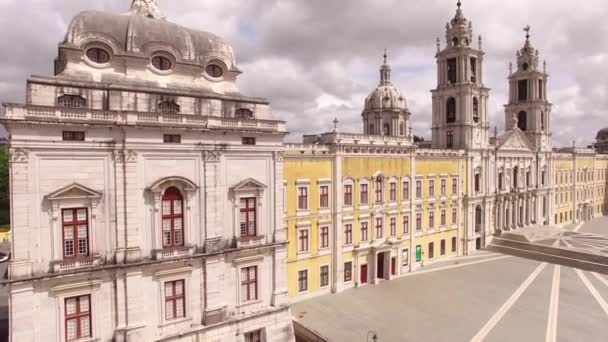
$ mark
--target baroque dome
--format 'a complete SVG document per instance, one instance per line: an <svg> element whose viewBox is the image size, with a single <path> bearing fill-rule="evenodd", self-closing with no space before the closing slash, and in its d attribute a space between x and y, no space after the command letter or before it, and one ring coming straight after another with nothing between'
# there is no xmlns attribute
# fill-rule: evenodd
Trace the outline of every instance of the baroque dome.
<svg viewBox="0 0 608 342"><path fill-rule="evenodd" d="M598 133L596 139L599 142L608 142L608 127L601 129Z"/></svg>
<svg viewBox="0 0 608 342"><path fill-rule="evenodd" d="M365 111L386 111L384 110L403 111L407 110L407 102L404 96L400 92L392 83L390 78L391 74L391 69L387 62L387 56L385 52L384 58L384 62L380 70L380 82L377 88L369 94L365 101Z"/></svg>
<svg viewBox="0 0 608 342"><path fill-rule="evenodd" d="M124 14L118 14L96 11L84 11L74 17L69 26L63 44L83 49L89 44L102 42L109 46L115 54L127 54L147 56L159 51L163 51L172 55L177 62L203 65L212 60L218 60L224 64L228 70L237 71L233 50L222 38L211 33L190 29L167 21L160 13L158 6L158 0L133 0L130 11Z"/></svg>

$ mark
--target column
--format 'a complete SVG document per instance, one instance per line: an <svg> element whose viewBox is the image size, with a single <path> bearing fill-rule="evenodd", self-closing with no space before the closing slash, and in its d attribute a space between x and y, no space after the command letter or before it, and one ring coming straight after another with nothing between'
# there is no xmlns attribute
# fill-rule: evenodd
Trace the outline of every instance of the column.
<svg viewBox="0 0 608 342"><path fill-rule="evenodd" d="M32 275L32 270L31 251L33 247L30 241L30 203L37 203L31 196L34 192L30 192L29 185L30 181L29 150L18 148L11 148L9 158L10 188L12 191L10 200L11 210L11 232L12 236L11 253L12 259L9 265L9 273L11 278L20 277L26 277Z"/></svg>
<svg viewBox="0 0 608 342"><path fill-rule="evenodd" d="M9 288L9 308L10 312L9 327L10 342L36 342L35 332L39 329L34 329L33 325L34 312L37 311L35 304L34 289L32 283L25 284L12 284Z"/></svg>
<svg viewBox="0 0 608 342"><path fill-rule="evenodd" d="M219 190L220 184L219 180L220 170L221 152L215 151L203 151L204 161L204 205L206 206L205 229L205 250L207 253L219 251L224 248L224 229L219 207L220 197Z"/></svg>
<svg viewBox="0 0 608 342"><path fill-rule="evenodd" d="M273 207L274 220L268 229L274 229L274 242L283 242L287 240L287 233L286 224L283 219L283 213L284 211L282 199L284 174L283 176L284 166L284 151L274 152L274 177L273 184L274 188L273 193L267 194L273 197L274 209ZM273 256L273 294L272 303L275 307L288 304L286 259L287 259L287 246L283 245L274 247Z"/></svg>

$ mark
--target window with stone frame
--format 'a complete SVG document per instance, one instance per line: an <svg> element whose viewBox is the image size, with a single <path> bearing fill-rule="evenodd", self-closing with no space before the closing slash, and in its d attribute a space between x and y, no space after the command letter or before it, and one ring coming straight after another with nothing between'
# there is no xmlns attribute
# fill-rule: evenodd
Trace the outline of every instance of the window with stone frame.
<svg viewBox="0 0 608 342"><path fill-rule="evenodd" d="M319 199L319 206L322 210L323 209L329 208L329 186L326 185L320 186L319 191L320 192Z"/></svg>
<svg viewBox="0 0 608 342"><path fill-rule="evenodd" d="M420 180L416 181L416 199L422 199L422 182L423 181Z"/></svg>
<svg viewBox="0 0 608 342"><path fill-rule="evenodd" d="M446 132L446 148L453 148L454 146L454 136L452 131L451 130Z"/></svg>
<svg viewBox="0 0 608 342"><path fill-rule="evenodd" d="M409 232L409 215L405 215L404 217L403 215L403 234L408 234Z"/></svg>
<svg viewBox="0 0 608 342"><path fill-rule="evenodd" d="M402 197L403 197L402 200L405 201L409 201L410 197L410 184L409 180L405 180L404 182L403 180Z"/></svg>
<svg viewBox="0 0 608 342"><path fill-rule="evenodd" d="M302 270L298 271L298 292L304 292L308 291L308 270Z"/></svg>
<svg viewBox="0 0 608 342"><path fill-rule="evenodd" d="M344 233L344 244L347 245L351 245L353 242L353 237L352 224L348 223L349 224L345 224Z"/></svg>
<svg viewBox="0 0 608 342"><path fill-rule="evenodd" d="M433 180L429 180L429 198L434 198L435 196L435 181Z"/></svg>
<svg viewBox="0 0 608 342"><path fill-rule="evenodd" d="M83 295L81 296L65 298L64 302L65 338L68 342L92 337L92 324L91 295Z"/></svg>
<svg viewBox="0 0 608 342"><path fill-rule="evenodd" d="M429 229L434 229L434 211L429 211L428 216L429 214Z"/></svg>
<svg viewBox="0 0 608 342"><path fill-rule="evenodd" d="M241 237L253 237L257 235L257 226L256 222L257 212L257 201L255 197L240 198L239 210L240 214L241 233Z"/></svg>
<svg viewBox="0 0 608 342"><path fill-rule="evenodd" d="M452 225L456 225L457 223L457 210L456 208L452 208Z"/></svg>
<svg viewBox="0 0 608 342"><path fill-rule="evenodd" d="M458 194L458 179L456 178L452 178L452 195L455 196Z"/></svg>
<svg viewBox="0 0 608 342"><path fill-rule="evenodd" d="M361 233L361 240L362 242L366 242L369 240L369 236L368 223L366 220L365 222L361 222L361 227L360 225Z"/></svg>
<svg viewBox="0 0 608 342"><path fill-rule="evenodd" d="M360 205L367 205L369 204L368 191L368 184L360 184Z"/></svg>
<svg viewBox="0 0 608 342"><path fill-rule="evenodd" d="M168 281L164 283L165 291L165 320L169 321L186 317L186 311L185 280L176 280L174 281Z"/></svg>
<svg viewBox="0 0 608 342"><path fill-rule="evenodd" d="M258 285L257 281L258 277L258 266L250 266L241 268L241 301L245 302L259 299L258 298Z"/></svg>
<svg viewBox="0 0 608 342"><path fill-rule="evenodd" d="M240 119L247 119L249 120L254 118L253 112L251 110L244 108L240 108L235 111L235 118Z"/></svg>
<svg viewBox="0 0 608 342"><path fill-rule="evenodd" d="M473 99L473 119L474 123L478 123L480 121L479 106L479 102L476 96Z"/></svg>
<svg viewBox="0 0 608 342"><path fill-rule="evenodd" d="M320 267L320 287L325 287L329 285L329 266L327 265L325 265Z"/></svg>
<svg viewBox="0 0 608 342"><path fill-rule="evenodd" d="M89 233L88 210L85 208L76 208L72 209L62 209L62 219L63 259L75 259L89 256Z"/></svg>
<svg viewBox="0 0 608 342"><path fill-rule="evenodd" d="M440 222L442 227L445 227L446 225L446 211L447 210L443 209L441 211L441 219L440 217L441 222Z"/></svg>
<svg viewBox="0 0 608 342"><path fill-rule="evenodd" d="M79 95L71 95L67 94L61 96L57 98L57 102L58 106L62 107L71 108L85 108L87 105L87 100L83 97Z"/></svg>
<svg viewBox="0 0 608 342"><path fill-rule="evenodd" d="M85 141L85 132L83 131L62 131L62 140L65 141Z"/></svg>
<svg viewBox="0 0 608 342"><path fill-rule="evenodd" d="M258 330L246 333L245 334L245 342L262 342L262 332L261 330Z"/></svg>
<svg viewBox="0 0 608 342"><path fill-rule="evenodd" d="M302 229L298 230L298 252L308 252L309 250L309 229Z"/></svg>
<svg viewBox="0 0 608 342"><path fill-rule="evenodd" d="M348 282L352 281L352 262L350 261L344 263L344 282Z"/></svg>
<svg viewBox="0 0 608 342"><path fill-rule="evenodd" d="M164 192L162 199L162 214L163 248L167 248L184 246L184 229L183 224L184 220L183 209L183 198L179 190L174 187L170 187Z"/></svg>
<svg viewBox="0 0 608 342"><path fill-rule="evenodd" d="M307 187L301 186L303 187L298 187L298 210L308 210L308 187Z"/></svg>
<svg viewBox="0 0 608 342"><path fill-rule="evenodd" d="M434 257L434 242L430 242L428 245L428 259L433 259Z"/></svg>
<svg viewBox="0 0 608 342"><path fill-rule="evenodd" d="M457 241L456 237L452 237L451 242L451 246L452 250L451 248L452 253L456 253L457 249Z"/></svg>
<svg viewBox="0 0 608 342"><path fill-rule="evenodd" d="M320 248L324 249L329 247L329 227L325 226L324 226L320 228Z"/></svg>
<svg viewBox="0 0 608 342"><path fill-rule="evenodd" d="M376 228L375 235L376 233L375 239L381 239L383 236L383 219L381 218L376 218Z"/></svg>
<svg viewBox="0 0 608 342"><path fill-rule="evenodd" d="M391 237L395 237L396 235L396 218L392 217L391 217L389 222L390 230L390 235Z"/></svg>
<svg viewBox="0 0 608 342"><path fill-rule="evenodd" d="M157 108L158 112L163 113L172 114L181 112L180 111L180 106L176 103L173 101L163 101L158 104Z"/></svg>
<svg viewBox="0 0 608 342"><path fill-rule="evenodd" d="M389 185L389 201L392 202L396 202L397 200L397 183L395 182L390 182Z"/></svg>
<svg viewBox="0 0 608 342"><path fill-rule="evenodd" d="M447 194L447 180L445 179L441 179L441 197L445 197Z"/></svg>
<svg viewBox="0 0 608 342"><path fill-rule="evenodd" d="M344 206L352 206L353 204L353 194L352 196L353 189L353 185L351 184L348 184L344 185Z"/></svg>
<svg viewBox="0 0 608 342"><path fill-rule="evenodd" d="M375 181L375 195L376 195L375 199L376 203L380 204L383 203L383 181L382 177L377 177Z"/></svg>
<svg viewBox="0 0 608 342"><path fill-rule="evenodd" d="M422 231L422 215L421 213L417 213L416 216L416 231L418 231L418 232Z"/></svg>
<svg viewBox="0 0 608 342"><path fill-rule="evenodd" d="M446 123L450 124L451 123L455 123L456 121L456 99L452 97L451 97L447 100L446 107Z"/></svg>

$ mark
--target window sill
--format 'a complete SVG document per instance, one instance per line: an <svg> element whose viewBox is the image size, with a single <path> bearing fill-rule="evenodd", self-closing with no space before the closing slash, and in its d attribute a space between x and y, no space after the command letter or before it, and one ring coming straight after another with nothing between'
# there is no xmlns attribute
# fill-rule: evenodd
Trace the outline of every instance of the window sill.
<svg viewBox="0 0 608 342"><path fill-rule="evenodd" d="M257 300L253 300L241 303L235 307L238 309L254 306L263 303L263 300L259 299L255 299Z"/></svg>
<svg viewBox="0 0 608 342"><path fill-rule="evenodd" d="M159 328L164 328L170 326L177 325L182 323L191 322L193 318L189 317L184 317L186 318L174 319L176 320L165 321L157 326Z"/></svg>
<svg viewBox="0 0 608 342"><path fill-rule="evenodd" d="M262 244L262 240L266 237L263 235L257 235L259 236L249 237L239 237L235 240L237 240L237 248L245 248L258 246Z"/></svg>
<svg viewBox="0 0 608 342"><path fill-rule="evenodd" d="M359 208L359 210L368 210L370 209L369 204L363 204L365 205L360 205Z"/></svg>
<svg viewBox="0 0 608 342"><path fill-rule="evenodd" d="M169 259L193 255L195 251L195 246L190 246L186 246L174 247L161 249L157 249L152 251L154 260L160 260Z"/></svg>
<svg viewBox="0 0 608 342"><path fill-rule="evenodd" d="M101 263L101 255L94 255L94 256L82 258L75 259L57 260L51 262L51 268L54 273L58 273L64 271L99 266Z"/></svg>
<svg viewBox="0 0 608 342"><path fill-rule="evenodd" d="M307 210L303 209L298 209L296 213L296 216L300 217L303 216L308 216L310 215L310 211L306 209Z"/></svg>

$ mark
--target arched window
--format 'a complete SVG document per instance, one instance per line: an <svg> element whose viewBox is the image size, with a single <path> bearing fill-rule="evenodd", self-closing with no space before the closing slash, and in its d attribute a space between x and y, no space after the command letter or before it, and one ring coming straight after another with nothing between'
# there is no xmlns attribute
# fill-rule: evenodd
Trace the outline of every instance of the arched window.
<svg viewBox="0 0 608 342"><path fill-rule="evenodd" d="M446 122L449 123L454 123L456 120L456 99L452 97L447 100L446 109Z"/></svg>
<svg viewBox="0 0 608 342"><path fill-rule="evenodd" d="M173 101L165 101L158 104L158 112L165 113L179 113L180 111L180 106Z"/></svg>
<svg viewBox="0 0 608 342"><path fill-rule="evenodd" d="M162 56L156 56L152 58L152 64L155 69L162 71L166 71L171 69L172 67L172 63L170 59L166 57Z"/></svg>
<svg viewBox="0 0 608 342"><path fill-rule="evenodd" d="M480 121L479 110L479 102L477 98L475 96L473 99L473 120L476 124L477 123Z"/></svg>
<svg viewBox="0 0 608 342"><path fill-rule="evenodd" d="M178 188L172 187L166 190L162 198L162 225L163 247L166 248L184 246L183 207L183 198Z"/></svg>
<svg viewBox="0 0 608 342"><path fill-rule="evenodd" d="M374 125L372 124L369 125L369 130L368 134L373 135L375 134L374 127Z"/></svg>
<svg viewBox="0 0 608 342"><path fill-rule="evenodd" d="M405 136L405 125L406 124L402 123L400 125L399 133L400 131L400 136Z"/></svg>
<svg viewBox="0 0 608 342"><path fill-rule="evenodd" d="M518 121L517 125L520 130L525 131L527 130L527 113L524 111L522 111L518 113Z"/></svg>
<svg viewBox="0 0 608 342"><path fill-rule="evenodd" d="M235 118L244 119L253 119L253 113L251 110L244 108L240 108L235 111Z"/></svg>
<svg viewBox="0 0 608 342"><path fill-rule="evenodd" d="M63 107L72 108L82 108L86 107L86 103L87 101L82 96L76 95L63 95L58 98L58 105Z"/></svg>
<svg viewBox="0 0 608 342"><path fill-rule="evenodd" d="M477 193L481 192L481 175L479 170L475 175L474 180L474 184L476 194Z"/></svg>
<svg viewBox="0 0 608 342"><path fill-rule="evenodd" d="M96 47L87 50L86 53L87 58L91 61L98 64L104 64L109 62L110 58L110 54L104 49Z"/></svg>
<svg viewBox="0 0 608 342"><path fill-rule="evenodd" d="M389 136L391 135L390 132L390 124L384 124L384 134L385 136Z"/></svg>
<svg viewBox="0 0 608 342"><path fill-rule="evenodd" d="M480 205L478 205L475 210L475 232L480 232L482 227L482 209Z"/></svg>

